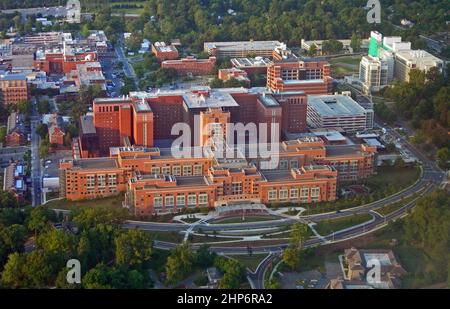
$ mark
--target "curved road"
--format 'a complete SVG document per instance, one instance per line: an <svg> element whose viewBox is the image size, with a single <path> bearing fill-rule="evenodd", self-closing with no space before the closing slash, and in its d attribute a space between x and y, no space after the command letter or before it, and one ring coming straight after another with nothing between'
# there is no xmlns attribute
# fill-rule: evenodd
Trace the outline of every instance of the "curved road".
<svg viewBox="0 0 450 309"><path fill-rule="evenodd" d="M422 174L420 179L414 184L408 188L393 195L378 201L372 203L338 212L327 213L300 217L300 219L288 218L277 220L261 222L255 222L231 224L208 224L203 222L191 224L161 223L128 221L124 225L125 228L138 228L148 231L171 231L184 232L188 230L195 231L246 230L279 227L290 225L297 222L314 221L318 221L343 217L359 214L369 213L375 218L372 221L319 238L314 238L308 241L305 245L312 246L349 239L371 232L384 226L389 222L405 216L409 210L415 206L417 198L403 207L386 216L380 216L375 210L389 204L400 201L404 198L410 196L415 193L420 192L419 197L431 192L437 186L443 182L445 178L445 173L436 166L435 162L430 160L393 129L387 126L387 132L401 141L405 148L420 160L422 164ZM230 247L214 245L210 249L216 252L227 254L248 254L247 246L239 247ZM253 248L254 253L260 253L279 252L289 244L268 245L264 245ZM174 244L156 241L155 246L162 249L170 249L176 245ZM196 249L194 244L193 249Z"/></svg>

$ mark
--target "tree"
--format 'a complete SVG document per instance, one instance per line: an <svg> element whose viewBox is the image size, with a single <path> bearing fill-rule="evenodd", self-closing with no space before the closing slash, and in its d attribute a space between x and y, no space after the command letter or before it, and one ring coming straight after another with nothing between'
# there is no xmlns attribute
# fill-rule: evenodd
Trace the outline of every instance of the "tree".
<svg viewBox="0 0 450 309"><path fill-rule="evenodd" d="M26 116L27 118L31 116L32 111L32 107L30 103L31 102L25 101L27 100L22 100L16 104L15 109L17 112L22 114Z"/></svg>
<svg viewBox="0 0 450 309"><path fill-rule="evenodd" d="M317 46L314 44L312 44L308 52L308 55L311 56L315 56L317 53Z"/></svg>
<svg viewBox="0 0 450 309"><path fill-rule="evenodd" d="M36 126L36 133L42 138L40 139L45 139L48 135L48 126L45 124L41 124L41 123Z"/></svg>
<svg viewBox="0 0 450 309"><path fill-rule="evenodd" d="M128 49L135 52L140 49L141 44L143 37L142 39L142 35L134 31L130 37L126 39L125 44Z"/></svg>
<svg viewBox="0 0 450 309"><path fill-rule="evenodd" d="M35 250L30 253L25 255L26 258L23 270L26 279L25 286L31 288L38 288L47 287L53 284L55 280L59 270L63 267L65 263L60 259L55 259L55 255L51 253L46 252L43 250Z"/></svg>
<svg viewBox="0 0 450 309"><path fill-rule="evenodd" d="M193 256L189 248L188 244L185 243L178 246L173 250L172 250L170 255L167 259L166 265L167 281L172 284L173 284L182 279L186 276L191 269L193 262Z"/></svg>
<svg viewBox="0 0 450 309"><path fill-rule="evenodd" d="M265 285L265 288L268 289L281 289L281 285L280 282L274 279L271 279L273 280L269 280Z"/></svg>
<svg viewBox="0 0 450 309"><path fill-rule="evenodd" d="M4 143L6 142L7 128L5 126L1 126L3 127L0 127L0 143Z"/></svg>
<svg viewBox="0 0 450 309"><path fill-rule="evenodd" d="M426 272L433 276L435 280L439 282L446 279L446 273L448 269L450 246L450 198L447 191L440 189L424 197L419 200L416 207L410 216L407 217L404 226L404 238L406 242L410 243L423 250L432 262L427 268Z"/></svg>
<svg viewBox="0 0 450 309"><path fill-rule="evenodd" d="M56 288L61 289L77 289L81 288L81 284L73 283L68 283L67 278L68 268L64 267L63 267L56 277L55 284Z"/></svg>
<svg viewBox="0 0 450 309"><path fill-rule="evenodd" d="M25 260L24 256L18 253L13 253L8 256L7 264L6 262L2 273L1 274L1 280L3 285L13 288L17 288L24 287L25 279L25 275L23 270L24 266Z"/></svg>
<svg viewBox="0 0 450 309"><path fill-rule="evenodd" d="M84 24L81 29L81 35L85 38L89 37L90 34L88 24Z"/></svg>
<svg viewBox="0 0 450 309"><path fill-rule="evenodd" d="M216 253L210 251L210 249L208 245L202 245L197 251L195 255L196 262L196 266L197 265L203 268L209 267L213 265L217 255Z"/></svg>
<svg viewBox="0 0 450 309"><path fill-rule="evenodd" d="M30 215L27 220L27 226L28 230L33 231L34 231L36 237L38 232L39 234L49 228L49 223L55 218L55 214L50 210L47 209L43 207L38 207L31 210Z"/></svg>
<svg viewBox="0 0 450 309"><path fill-rule="evenodd" d="M43 159L47 157L49 153L49 149L51 145L50 144L48 136L44 137L46 138L40 140L39 147L39 154L40 158L44 158Z"/></svg>
<svg viewBox="0 0 450 309"><path fill-rule="evenodd" d="M223 275L221 279L218 284L218 288L223 289L235 289L239 288L241 284L245 281L245 268L242 264L235 260L221 257L217 257L215 263L216 267L221 271Z"/></svg>
<svg viewBox="0 0 450 309"><path fill-rule="evenodd" d="M299 266L300 262L300 252L298 248L294 248L290 247L286 248L283 252L282 260L284 264L288 266L290 269L294 270Z"/></svg>
<svg viewBox="0 0 450 309"><path fill-rule="evenodd" d="M122 233L115 239L115 247L116 265L126 265L132 267L139 267L149 262L151 257L152 251L152 240L148 233L138 230L129 230Z"/></svg>
<svg viewBox="0 0 450 309"><path fill-rule="evenodd" d="M84 276L82 280L82 284L84 288L91 289L109 289L113 288L110 282L111 276L111 271L105 264L101 263L96 266L88 271Z"/></svg>
<svg viewBox="0 0 450 309"><path fill-rule="evenodd" d="M73 234L59 229L52 228L46 230L39 235L36 240L36 248L43 250L47 254L54 254L57 258L62 260L63 262L69 259L73 256L75 252L76 240Z"/></svg>
<svg viewBox="0 0 450 309"><path fill-rule="evenodd" d="M23 31L26 33L30 33L33 27L33 21L31 17L32 16L28 16L26 22L25 22Z"/></svg>
<svg viewBox="0 0 450 309"><path fill-rule="evenodd" d="M17 200L12 193L5 191L0 191L0 208L16 208L18 207L18 203Z"/></svg>
<svg viewBox="0 0 450 309"><path fill-rule="evenodd" d="M25 215L22 209L12 208L0 208L0 227L6 227L15 224L23 225L25 219ZM10 192L6 192L4 193L8 193Z"/></svg>
<svg viewBox="0 0 450 309"><path fill-rule="evenodd" d="M294 246L300 249L303 247L303 244L307 238L308 234L308 226L305 224L298 223L293 225L291 233L291 241L293 245Z"/></svg>
<svg viewBox="0 0 450 309"><path fill-rule="evenodd" d="M450 168L449 167L450 157L450 153L449 148L445 147L446 148L442 148L437 151L437 157L438 161L437 162L440 167L444 169Z"/></svg>
<svg viewBox="0 0 450 309"><path fill-rule="evenodd" d="M325 54L336 54L342 51L343 47L343 43L339 41L332 39L333 40L324 41L322 45L322 52Z"/></svg>
<svg viewBox="0 0 450 309"><path fill-rule="evenodd" d="M361 38L357 35L354 33L353 32L351 39L350 47L353 49L353 52L359 52L361 48Z"/></svg>
<svg viewBox="0 0 450 309"><path fill-rule="evenodd" d="M130 270L127 274L127 281L126 279L127 284L127 288L134 289L141 289L145 288L146 284L146 281L142 273L141 273L137 270Z"/></svg>
<svg viewBox="0 0 450 309"><path fill-rule="evenodd" d="M22 251L27 237L27 231L25 227L18 224L14 224L10 226L0 230L0 239L3 244L6 248L8 252L18 252Z"/></svg>
<svg viewBox="0 0 450 309"><path fill-rule="evenodd" d="M22 25L21 18L21 16L20 15L16 15L13 19L14 28L18 30L20 30Z"/></svg>
<svg viewBox="0 0 450 309"><path fill-rule="evenodd" d="M50 113L51 109L50 104L48 100L41 100L43 101L39 101L37 107L39 115L40 114L46 114Z"/></svg>
<svg viewBox="0 0 450 309"><path fill-rule="evenodd" d="M90 106L95 98L103 97L104 93L100 85L98 84L93 84L95 85L83 86L81 87L79 92L80 94L80 101L83 105L88 106ZM87 111L87 107L85 110Z"/></svg>
<svg viewBox="0 0 450 309"><path fill-rule="evenodd" d="M115 226L122 223L126 219L127 215L127 211L123 209L117 209L113 210L111 209L91 208L87 208L74 212L73 222L78 226L80 230L88 230L96 227L100 225L104 225Z"/></svg>

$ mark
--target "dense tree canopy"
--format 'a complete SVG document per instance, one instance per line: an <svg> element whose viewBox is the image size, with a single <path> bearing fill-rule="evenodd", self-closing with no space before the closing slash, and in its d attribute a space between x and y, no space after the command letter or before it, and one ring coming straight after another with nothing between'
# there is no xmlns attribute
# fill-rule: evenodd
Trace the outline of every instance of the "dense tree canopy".
<svg viewBox="0 0 450 309"><path fill-rule="evenodd" d="M432 194L420 200L412 215L408 217L404 225L405 235L405 240L415 245L423 250L431 262L427 270L426 274L419 274L417 275L427 277L433 281L446 280L449 271L448 267L450 262L450 197L446 191L442 190L438 190Z"/></svg>
<svg viewBox="0 0 450 309"><path fill-rule="evenodd" d="M391 87L384 89L384 95L394 101L396 112L408 120L411 120L412 126L419 130L419 139L420 143L430 143L439 148L450 146L450 140L448 132L450 125L450 86L448 78L446 79L436 68L432 68L426 73L422 71L413 70L410 75L410 81L401 83L397 82ZM387 109L378 107L378 112L382 111ZM385 115L383 111L383 115L388 116L389 113Z"/></svg>

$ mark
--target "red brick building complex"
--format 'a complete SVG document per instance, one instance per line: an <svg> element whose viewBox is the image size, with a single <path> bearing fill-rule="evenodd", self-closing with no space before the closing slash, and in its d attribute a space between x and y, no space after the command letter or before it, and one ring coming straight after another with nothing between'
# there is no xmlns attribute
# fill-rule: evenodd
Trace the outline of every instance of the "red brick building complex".
<svg viewBox="0 0 450 309"><path fill-rule="evenodd" d="M85 118L85 127L90 129L90 136L96 135L98 139L99 155L104 156L108 155L110 147L125 146L124 138L128 139L131 145L153 147L155 139L173 139L178 136L171 135L172 127L178 123L186 123L194 130L201 129L196 127L195 118L210 110L220 110L224 113L229 113L230 123L234 124L241 123L245 125L250 123L257 124L266 124L268 141L272 140L272 124L279 124L279 130L277 138L280 139L283 131L297 133L306 132L307 96L302 92L285 93L282 95L261 93L242 88L236 89L218 89L212 90L203 88L189 91L173 91L154 93L148 93L142 92L132 93L130 97L95 99L93 105L93 112L92 125L88 125ZM81 145L82 154L96 153L86 145ZM195 145L200 145L193 138L191 142ZM81 143L87 139L80 138ZM93 147L93 143L88 143Z"/></svg>
<svg viewBox="0 0 450 309"><path fill-rule="evenodd" d="M162 62L166 60L175 60L179 58L179 53L176 47L172 44L168 45L166 43L162 42L157 42L153 44L152 45L152 51L154 55L155 55L159 62Z"/></svg>
<svg viewBox="0 0 450 309"><path fill-rule="evenodd" d="M332 85L331 68L329 63L324 61L302 61L289 59L285 60L277 61L269 65L267 69L267 87L272 91L277 93L279 92L302 91L309 95L314 94L327 94L332 92Z"/></svg>
<svg viewBox="0 0 450 309"><path fill-rule="evenodd" d="M148 215L161 212L176 212L186 208L215 207L235 202L249 201L267 203L279 203L288 202L307 203L336 200L336 178L337 172L331 168L320 166L310 166L283 172L279 171L263 173L259 171L254 167L244 166L237 168L211 168L206 176L179 177L167 175L143 175L135 174L129 181L125 204L134 209L136 215Z"/></svg>
<svg viewBox="0 0 450 309"><path fill-rule="evenodd" d="M171 69L175 69L180 76L185 76L190 75L194 76L203 75L207 75L212 73L215 67L216 61L216 57L209 57L209 59L197 59L194 57L190 56L179 60L166 60L161 63L161 68Z"/></svg>
<svg viewBox="0 0 450 309"><path fill-rule="evenodd" d="M93 106L93 126L98 137L98 146L100 155L108 155L110 147L125 146L124 137L136 145L153 147L153 113L147 102L138 100L134 101L127 98L112 98L110 99L95 99Z"/></svg>
<svg viewBox="0 0 450 309"><path fill-rule="evenodd" d="M307 137L279 142L282 136L307 132L308 94L325 94L331 92L330 66L327 62L300 61L294 57L282 58L269 66L267 82L270 92L257 88L211 89L207 87L195 87L189 90L146 92L132 92L128 97L95 99L93 105L93 116L82 116L78 150L82 158L104 156L96 159L77 159L61 162L61 197L73 200L107 196L125 192L124 205L137 215L144 216L160 213L177 212L185 208L214 207L236 203L254 203L277 204L282 203L311 204L335 200L337 196L337 182L350 181L366 178L373 174L376 147L364 145L328 145L319 137ZM181 122L191 130L191 146L184 145L180 155L169 148L156 147L161 140L172 140L179 137L171 135L173 126ZM269 144L276 149L267 157L260 152L261 148L266 151ZM255 133L259 138L257 143L250 140ZM240 125L239 129L230 130L230 125ZM265 143L261 138L264 132L268 134ZM249 129L256 124L257 130ZM221 156L226 153L234 156Z"/></svg>
<svg viewBox="0 0 450 309"><path fill-rule="evenodd" d="M5 105L16 104L22 101L28 101L30 97L30 90L28 86L26 77L22 74L9 74L0 78L0 99L1 103Z"/></svg>
<svg viewBox="0 0 450 309"><path fill-rule="evenodd" d="M282 142L279 147L278 164L274 169L266 170L259 168L263 160L258 157L254 159L246 158L239 149L234 150L238 155L234 158L218 158L212 153L205 153L201 147L188 148L189 155L182 157L174 156L171 149L139 147L122 147L111 150L111 158L88 159L76 160L61 163L61 196L73 200L113 195L126 190L125 204L138 215L147 215L157 212L179 211L182 207L214 207L236 202L283 203L287 202L304 203L313 203L325 201L332 201L336 199L336 185L338 180L354 180L367 177L372 174L375 149L364 145L336 146L326 146L320 138L306 138L301 140Z"/></svg>
<svg viewBox="0 0 450 309"><path fill-rule="evenodd" d="M34 65L35 69L43 71L49 74L65 74L70 73L77 70L77 65L86 63L90 62L94 62L98 61L97 53L93 51L80 51L68 45L64 45L64 50L47 50L34 61Z"/></svg>

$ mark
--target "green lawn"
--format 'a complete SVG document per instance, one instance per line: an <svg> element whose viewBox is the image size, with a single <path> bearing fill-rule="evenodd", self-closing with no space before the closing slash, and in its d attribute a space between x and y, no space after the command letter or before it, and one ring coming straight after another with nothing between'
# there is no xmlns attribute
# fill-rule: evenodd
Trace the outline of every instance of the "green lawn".
<svg viewBox="0 0 450 309"><path fill-rule="evenodd" d="M189 238L189 241L192 243L204 243L230 241L236 240L240 240L243 238L239 237L229 237L225 238L221 237L214 237L212 233L210 236L204 235L205 236L197 235L193 235L191 234Z"/></svg>
<svg viewBox="0 0 450 309"><path fill-rule="evenodd" d="M318 222L315 228L320 235L325 236L330 234L350 227L356 225L366 222L371 220L372 216L369 214L362 214L360 215L354 215L342 218L326 220Z"/></svg>
<svg viewBox="0 0 450 309"><path fill-rule="evenodd" d="M301 206L306 208L306 211L301 214L304 215L308 215L329 212L351 208L363 205L383 198L394 194L410 186L416 182L420 175L420 167L405 167L401 168L397 167L380 167L376 169L376 174L364 180L356 182L343 182L339 185L342 187L354 184L363 184L367 186L371 189L370 195L359 195L355 198L344 199L342 198L334 202L325 202L316 204L292 205L293 206Z"/></svg>
<svg viewBox="0 0 450 309"><path fill-rule="evenodd" d="M420 167L380 167L376 169L377 174L367 179L365 183L370 186L373 190L380 191L388 193L387 195L393 194L406 188L410 186L415 183L420 176Z"/></svg>
<svg viewBox="0 0 450 309"><path fill-rule="evenodd" d="M348 57L343 57L332 59L331 58L330 62L334 75L345 75L359 72L359 65L361 60L361 56L346 56Z"/></svg>
<svg viewBox="0 0 450 309"><path fill-rule="evenodd" d="M46 204L47 207L53 209L58 209L71 210L75 208L105 208L110 209L114 208L117 209L122 209L123 194L121 194L116 196L98 199L86 200L74 201L70 201L65 199L53 201Z"/></svg>
<svg viewBox="0 0 450 309"><path fill-rule="evenodd" d="M289 238L291 234L291 232L289 231L281 233L274 235L264 235L263 238L265 239L282 238Z"/></svg>
<svg viewBox="0 0 450 309"><path fill-rule="evenodd" d="M142 14L143 10L144 2L140 1L125 1L121 2L114 2L110 4L113 13L121 13L138 14ZM136 5L139 7L127 8L121 8L120 5Z"/></svg>
<svg viewBox="0 0 450 309"><path fill-rule="evenodd" d="M154 240L164 241L166 242L179 243L183 241L184 237L185 236L176 232L149 232L151 236L152 236Z"/></svg>
<svg viewBox="0 0 450 309"><path fill-rule="evenodd" d="M415 194L411 196L406 198L405 198L398 202L389 204L382 207L378 209L376 209L377 212L384 216L385 216L397 210L414 200L418 196Z"/></svg>
<svg viewBox="0 0 450 309"><path fill-rule="evenodd" d="M256 271L257 268L263 259L267 257L267 254L257 254L250 256L246 255L242 255L234 256L232 258L238 261L243 265L253 271Z"/></svg>
<svg viewBox="0 0 450 309"><path fill-rule="evenodd" d="M337 262L338 261L337 257L338 253L329 254L325 255L321 255L317 254L316 248L306 249L301 251L300 256L300 264L296 269L292 269L287 266L283 263L279 266L278 270L282 272L293 272L291 271L300 272L309 271L313 270L317 270L323 273L325 272L325 261Z"/></svg>
<svg viewBox="0 0 450 309"><path fill-rule="evenodd" d="M231 224L247 222L256 222L269 221L276 220L278 219L273 217L267 216L260 216L262 217L256 216L246 216L243 221L242 217L236 217L221 219L211 222L213 224Z"/></svg>
<svg viewBox="0 0 450 309"><path fill-rule="evenodd" d="M364 248L371 249L392 249L402 266L408 273L406 276L401 279L402 284L402 288L422 288L431 284L436 283L431 280L425 280L424 275L428 274L427 269L432 267L432 262L424 251L402 240L403 230L400 224L392 224L388 227L376 232L377 240ZM395 240L399 243L394 245L391 240Z"/></svg>
<svg viewBox="0 0 450 309"><path fill-rule="evenodd" d="M331 59L330 62L332 64L343 64L352 65L356 67L359 67L360 62L362 58L361 56L345 56L347 57L342 57Z"/></svg>

